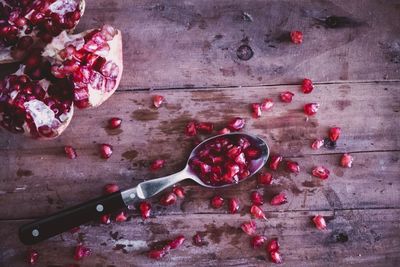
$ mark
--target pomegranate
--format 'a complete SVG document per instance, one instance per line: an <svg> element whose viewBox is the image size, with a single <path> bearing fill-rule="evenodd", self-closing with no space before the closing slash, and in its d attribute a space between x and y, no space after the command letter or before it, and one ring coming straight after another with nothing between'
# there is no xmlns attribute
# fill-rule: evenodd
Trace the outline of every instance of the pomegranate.
<svg viewBox="0 0 400 267"><path fill-rule="evenodd" d="M142 201L139 205L139 209L142 217L143 219L144 220L150 217L151 209L151 205L150 203L146 201Z"/></svg>
<svg viewBox="0 0 400 267"><path fill-rule="evenodd" d="M250 196L252 203L253 204L258 206L263 205L263 197L259 192L255 191L253 191Z"/></svg>
<svg viewBox="0 0 400 267"><path fill-rule="evenodd" d="M252 105L251 103L251 109L253 118L257 118L261 117L261 105L257 103L253 103Z"/></svg>
<svg viewBox="0 0 400 267"><path fill-rule="evenodd" d="M317 229L322 230L326 230L327 228L327 227L324 217L320 215L317 215L312 219Z"/></svg>
<svg viewBox="0 0 400 267"><path fill-rule="evenodd" d="M160 202L161 205L167 206L172 205L176 202L177 198L177 197L174 193L170 192L171 193L167 193L161 197Z"/></svg>
<svg viewBox="0 0 400 267"><path fill-rule="evenodd" d="M123 211L119 212L115 217L115 221L118 222L123 222L127 220L127 217L125 212Z"/></svg>
<svg viewBox="0 0 400 267"><path fill-rule="evenodd" d="M158 159L154 161L150 164L150 170L152 171L156 171L164 167L165 163L165 160L161 159Z"/></svg>
<svg viewBox="0 0 400 267"><path fill-rule="evenodd" d="M240 207L239 200L236 198L231 198L230 200L229 198L228 205L228 209L231 214L233 214L239 211Z"/></svg>
<svg viewBox="0 0 400 267"><path fill-rule="evenodd" d="M105 224L107 225L111 223L111 215L109 214L104 214L106 215L102 215L100 218L101 223Z"/></svg>
<svg viewBox="0 0 400 267"><path fill-rule="evenodd" d="M276 238L272 238L274 239L269 240L267 244L266 249L267 252L278 251L280 247L279 244L278 239Z"/></svg>
<svg viewBox="0 0 400 267"><path fill-rule="evenodd" d="M256 205L252 205L250 209L250 211L251 215L258 219L266 219L266 215L265 214L261 209L260 207Z"/></svg>
<svg viewBox="0 0 400 267"><path fill-rule="evenodd" d="M291 41L295 44L301 44L303 41L303 33L300 31L293 31L290 33Z"/></svg>
<svg viewBox="0 0 400 267"><path fill-rule="evenodd" d="M29 251L28 249L27 256L27 260L28 264L33 265L37 263L39 256L38 252L36 250L30 249Z"/></svg>
<svg viewBox="0 0 400 267"><path fill-rule="evenodd" d="M269 253L270 259L273 262L279 264L283 262L282 258L278 250L274 250L276 251L273 251Z"/></svg>
<svg viewBox="0 0 400 267"><path fill-rule="evenodd" d="M272 184L272 174L268 172L261 172L258 176L258 183L262 185L268 185Z"/></svg>
<svg viewBox="0 0 400 267"><path fill-rule="evenodd" d="M309 79L304 79L302 82L301 88L304 94L308 94L311 93L314 88L312 81Z"/></svg>
<svg viewBox="0 0 400 267"><path fill-rule="evenodd" d="M273 197L270 202L271 205L281 205L287 203L287 197L285 193L283 192L282 192L278 194Z"/></svg>
<svg viewBox="0 0 400 267"><path fill-rule="evenodd" d="M261 110L263 111L267 111L271 110L274 104L273 99L269 98L265 98L261 104Z"/></svg>
<svg viewBox="0 0 400 267"><path fill-rule="evenodd" d="M163 96L159 95L154 95L152 98L154 107L159 108L165 100L165 98Z"/></svg>
<svg viewBox="0 0 400 267"><path fill-rule="evenodd" d="M315 167L312 171L312 175L318 178L323 179L327 179L329 177L330 171L326 168L322 166L319 166Z"/></svg>
<svg viewBox="0 0 400 267"><path fill-rule="evenodd" d="M304 106L304 113L309 116L311 116L316 114L318 110L320 105L317 103L309 103Z"/></svg>
<svg viewBox="0 0 400 267"><path fill-rule="evenodd" d="M195 124L196 130L200 133L207 134L211 134L213 130L213 124L208 122L200 122Z"/></svg>
<svg viewBox="0 0 400 267"><path fill-rule="evenodd" d="M239 117L234 117L228 124L228 128L232 131L238 131L244 128L245 124L245 120L244 119Z"/></svg>
<svg viewBox="0 0 400 267"><path fill-rule="evenodd" d="M353 161L353 157L349 154L345 153L346 154L343 154L340 161L340 165L345 168L351 168L352 166Z"/></svg>
<svg viewBox="0 0 400 267"><path fill-rule="evenodd" d="M109 183L111 184L106 184L103 189L104 194L111 194L115 192L119 191L119 189L118 185L117 185L113 183Z"/></svg>
<svg viewBox="0 0 400 267"><path fill-rule="evenodd" d="M329 133L329 137L331 141L335 142L337 141L339 137L341 132L341 128L337 127L332 127L334 128L330 128Z"/></svg>
<svg viewBox="0 0 400 267"><path fill-rule="evenodd" d="M101 156L103 159L107 159L110 158L113 152L113 147L111 145L107 144L101 144L100 147L100 152Z"/></svg>
<svg viewBox="0 0 400 267"><path fill-rule="evenodd" d="M177 237L168 244L169 245L171 249L175 249L181 246L185 240L185 237L182 235L180 235Z"/></svg>
<svg viewBox="0 0 400 267"><path fill-rule="evenodd" d="M293 161L287 160L286 162L287 168L290 172L298 174L300 172L300 168L298 163Z"/></svg>
<svg viewBox="0 0 400 267"><path fill-rule="evenodd" d="M315 150L317 150L323 146L324 144L324 140L322 139L316 139L316 141L315 139L311 145L311 148Z"/></svg>
<svg viewBox="0 0 400 267"><path fill-rule="evenodd" d="M114 117L108 120L108 128L111 129L115 129L120 128L122 121L122 119L115 117Z"/></svg>
<svg viewBox="0 0 400 267"><path fill-rule="evenodd" d="M292 102L292 99L294 95L293 93L289 91L284 91L286 92L282 92L280 95L280 98L282 102L288 103Z"/></svg>
<svg viewBox="0 0 400 267"><path fill-rule="evenodd" d="M88 248L87 248L81 244L77 244L79 245L75 248L74 257L75 260L80 260L86 257L90 256L91 252L92 251Z"/></svg>
<svg viewBox="0 0 400 267"><path fill-rule="evenodd" d="M195 121L192 121L188 122L188 123L185 128L185 133L186 135L192 137L190 136L195 136L197 133L196 127L196 123Z"/></svg>
<svg viewBox="0 0 400 267"><path fill-rule="evenodd" d="M45 42L51 41L51 38L58 35L62 30L72 30L78 23L85 9L85 0L42 0L8 1L0 2L1 25L0 26L0 63L10 62L15 60L19 60L24 57L26 51L36 42L39 36Z"/></svg>
<svg viewBox="0 0 400 267"><path fill-rule="evenodd" d="M65 146L64 149L66 154L68 158L73 159L77 158L77 154L75 149L71 146Z"/></svg>
<svg viewBox="0 0 400 267"><path fill-rule="evenodd" d="M241 228L246 234L251 236L255 234L256 232L256 223L254 221L250 221L248 222L244 222L241 226Z"/></svg>
<svg viewBox="0 0 400 267"><path fill-rule="evenodd" d="M277 170L279 166L283 159L283 157L279 155L272 155L270 158L269 166L271 170Z"/></svg>
<svg viewBox="0 0 400 267"><path fill-rule="evenodd" d="M211 199L210 204L213 208L217 209L222 207L224 203L224 199L220 196L215 196Z"/></svg>
<svg viewBox="0 0 400 267"><path fill-rule="evenodd" d="M250 242L251 245L254 249L259 248L265 243L266 238L264 236L256 235L253 237L252 238Z"/></svg>
<svg viewBox="0 0 400 267"><path fill-rule="evenodd" d="M177 197L183 199L185 196L185 192L183 187L179 186L175 186L172 191Z"/></svg>

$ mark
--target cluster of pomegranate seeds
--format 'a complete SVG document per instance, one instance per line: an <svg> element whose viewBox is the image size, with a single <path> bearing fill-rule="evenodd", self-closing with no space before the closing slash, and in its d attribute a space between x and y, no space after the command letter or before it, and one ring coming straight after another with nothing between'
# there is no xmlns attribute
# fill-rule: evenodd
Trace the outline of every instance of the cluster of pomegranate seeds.
<svg viewBox="0 0 400 267"><path fill-rule="evenodd" d="M248 138L232 135L221 137L216 137L197 149L196 149L194 157L190 158L189 165L191 169L205 184L214 185L220 185L237 183L241 180L246 178L250 175L250 171L253 160L257 160L261 155L261 151L250 143Z"/></svg>
<svg viewBox="0 0 400 267"><path fill-rule="evenodd" d="M335 142L339 139L341 132L341 128L339 127L332 127L334 128L330 128L329 133L329 137L331 141Z"/></svg>
<svg viewBox="0 0 400 267"><path fill-rule="evenodd" d="M75 149L71 146L66 146L65 145L64 150L66 154L69 159L73 159L77 158L77 154Z"/></svg>
<svg viewBox="0 0 400 267"><path fill-rule="evenodd" d="M292 100L294 95L295 94L289 91L284 91L286 92L282 92L280 95L280 98L282 102L288 103L292 102Z"/></svg>
<svg viewBox="0 0 400 267"><path fill-rule="evenodd" d="M111 194L115 192L119 191L119 189L118 185L117 185L113 183L109 183L111 184L106 184L103 189L104 194Z"/></svg>
<svg viewBox="0 0 400 267"><path fill-rule="evenodd" d="M268 172L260 172L258 176L258 184L264 185L268 185L272 184L272 174Z"/></svg>
<svg viewBox="0 0 400 267"><path fill-rule="evenodd" d="M253 191L250 196L252 203L253 204L258 206L263 205L263 196L257 191Z"/></svg>
<svg viewBox="0 0 400 267"><path fill-rule="evenodd" d="M163 96L159 95L154 95L152 98L153 103L154 107L158 108L161 107L161 106L165 99Z"/></svg>
<svg viewBox="0 0 400 267"><path fill-rule="evenodd" d="M293 31L290 33L291 41L295 44L301 44L303 41L303 33L300 31Z"/></svg>
<svg viewBox="0 0 400 267"><path fill-rule="evenodd" d="M183 199L185 196L185 192L183 187L179 186L175 186L172 191L177 197Z"/></svg>
<svg viewBox="0 0 400 267"><path fill-rule="evenodd" d="M287 160L286 163L287 168L290 172L298 174L300 172L300 168L298 163L293 161Z"/></svg>
<svg viewBox="0 0 400 267"><path fill-rule="evenodd" d="M142 217L143 219L144 220L150 217L151 209L151 205L150 203L146 201L142 201L139 205L139 209Z"/></svg>
<svg viewBox="0 0 400 267"><path fill-rule="evenodd" d="M311 148L315 150L317 150L323 146L324 144L324 140L322 139L316 139L316 141L315 139L311 145Z"/></svg>
<svg viewBox="0 0 400 267"><path fill-rule="evenodd" d="M261 104L261 110L263 111L267 111L271 110L274 105L273 99L269 98L265 98Z"/></svg>
<svg viewBox="0 0 400 267"><path fill-rule="evenodd" d="M232 214L234 214L238 212L240 208L239 200L236 198L230 198L228 201L228 211Z"/></svg>
<svg viewBox="0 0 400 267"><path fill-rule="evenodd" d="M256 231L256 223L254 221L250 221L248 222L244 222L241 226L240 228L248 235L252 236L255 235Z"/></svg>
<svg viewBox="0 0 400 267"><path fill-rule="evenodd" d="M258 219L266 219L266 215L265 214L261 209L260 207L256 205L252 205L250 209L250 214L253 216Z"/></svg>
<svg viewBox="0 0 400 267"><path fill-rule="evenodd" d="M323 179L327 179L329 177L330 171L326 168L322 166L319 166L315 167L312 171L312 175L318 178Z"/></svg>
<svg viewBox="0 0 400 267"><path fill-rule="evenodd" d="M251 105L251 109L253 118L257 118L261 117L261 105L258 103L252 103Z"/></svg>
<svg viewBox="0 0 400 267"><path fill-rule="evenodd" d="M154 161L150 164L150 170L152 171L156 171L164 167L166 161L162 159L158 159Z"/></svg>
<svg viewBox="0 0 400 267"><path fill-rule="evenodd" d="M311 80L306 78L302 82L301 88L304 94L308 94L312 92L314 88L313 83Z"/></svg>
<svg viewBox="0 0 400 267"><path fill-rule="evenodd" d="M232 132L237 131L238 131L244 128L245 124L245 120L243 118L239 117L235 117L229 122L227 126Z"/></svg>
<svg viewBox="0 0 400 267"><path fill-rule="evenodd" d="M309 116L311 116L316 114L318 110L320 105L317 103L309 103L304 106L304 113Z"/></svg>
<svg viewBox="0 0 400 267"><path fill-rule="evenodd" d="M345 153L346 154L343 154L340 161L340 165L345 168L351 168L352 166L353 161L353 157L349 154Z"/></svg>
<svg viewBox="0 0 400 267"><path fill-rule="evenodd" d="M279 166L283 159L283 157L279 155L273 155L270 157L269 168L272 170L277 170Z"/></svg>
<svg viewBox="0 0 400 267"><path fill-rule="evenodd" d="M32 249L30 249L29 251L28 249L27 256L27 260L28 264L33 265L37 263L39 256L38 252Z"/></svg>
<svg viewBox="0 0 400 267"><path fill-rule="evenodd" d="M122 119L121 119L117 117L113 117L108 120L108 128L111 129L115 129L120 128L120 127L122 123Z"/></svg>
<svg viewBox="0 0 400 267"><path fill-rule="evenodd" d="M250 242L251 246L255 249L259 248L264 245L264 244L266 240L266 238L264 236L256 235L252 237Z"/></svg>
<svg viewBox="0 0 400 267"><path fill-rule="evenodd" d="M160 200L160 204L165 206L174 205L177 200L177 196L172 192L168 193L167 193L162 196Z"/></svg>
<svg viewBox="0 0 400 267"><path fill-rule="evenodd" d="M185 239L186 238L182 235L180 235L166 245L159 249L154 249L150 251L149 250L148 257L150 258L159 260L160 259L167 255L171 249L175 249L179 247L184 243Z"/></svg>
<svg viewBox="0 0 400 267"><path fill-rule="evenodd" d="M100 152L101 156L103 159L107 159L110 158L113 152L113 147L111 145L107 144L101 144L100 147Z"/></svg>
<svg viewBox="0 0 400 267"><path fill-rule="evenodd" d="M219 195L215 196L211 199L210 204L213 208L217 209L222 207L224 203L224 199L220 196Z"/></svg>
<svg viewBox="0 0 400 267"><path fill-rule="evenodd" d="M320 215L316 215L312 220L314 223L317 229L322 230L326 230L327 228L327 227L324 217Z"/></svg>
<svg viewBox="0 0 400 267"><path fill-rule="evenodd" d="M270 202L271 205L281 205L287 203L287 197L285 193L283 192L282 192L278 194L273 197Z"/></svg>
<svg viewBox="0 0 400 267"><path fill-rule="evenodd" d="M278 264L283 262L282 258L279 252L280 247L277 238L273 238L267 243L266 247L266 251L269 255L270 260L275 263L279 263Z"/></svg>
<svg viewBox="0 0 400 267"><path fill-rule="evenodd" d="M127 220L127 216L125 212L123 211L119 212L115 217L115 221L118 222L125 222Z"/></svg>
<svg viewBox="0 0 400 267"><path fill-rule="evenodd" d="M79 243L75 249L74 254L74 259L76 260L80 260L91 255L91 251L90 249L86 247Z"/></svg>

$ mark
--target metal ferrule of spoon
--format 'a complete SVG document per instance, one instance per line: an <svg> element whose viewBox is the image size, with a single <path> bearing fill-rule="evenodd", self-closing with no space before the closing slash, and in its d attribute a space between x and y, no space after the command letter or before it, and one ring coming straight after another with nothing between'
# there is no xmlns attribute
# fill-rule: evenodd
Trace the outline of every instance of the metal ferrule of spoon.
<svg viewBox="0 0 400 267"><path fill-rule="evenodd" d="M152 197L164 190L183 180L190 179L205 187L212 188L218 188L233 185L231 184L226 184L218 186L213 186L205 183L189 168L189 161L205 143L222 136L242 136L250 139L252 145L257 147L261 152L260 157L256 160L252 161L252 166L250 166L250 175L245 180L250 177L261 169L267 161L269 154L269 149L266 143L261 139L253 135L242 133L229 133L231 134L218 135L205 140L193 149L185 167L182 171L165 177L150 180L140 183L135 187L122 191L118 191L108 195L103 196L53 214L24 225L19 228L19 237L22 243L29 245L43 241L78 226L99 218L104 215L112 213L124 208L132 206L141 201Z"/></svg>

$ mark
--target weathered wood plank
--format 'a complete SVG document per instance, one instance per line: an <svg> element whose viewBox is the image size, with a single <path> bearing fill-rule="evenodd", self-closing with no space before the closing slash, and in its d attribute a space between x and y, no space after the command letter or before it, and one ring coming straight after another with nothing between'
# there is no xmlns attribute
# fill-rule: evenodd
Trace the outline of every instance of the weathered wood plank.
<svg viewBox="0 0 400 267"><path fill-rule="evenodd" d="M73 234L67 233L32 247L40 253L40 266L66 266L74 262L72 256L74 246L80 241L93 250L93 255L80 262L84 266L232 266L244 265L249 266L264 266L269 263L264 249L252 249L249 245L249 238L238 228L242 222L249 220L249 216L200 214L189 216L175 215L156 218L143 222L134 218L127 222L108 226L96 225L82 227L80 233ZM398 266L400 262L400 209L387 209L385 210L348 210L321 213L327 218L329 230L322 232L315 229L310 220L317 212L272 212L268 214L269 219L265 222L257 221L258 233L270 238L278 237L285 263L281 266ZM24 262L24 254L27 248L18 242L16 237L17 227L24 221L1 221L0 226L0 236L3 240L0 244L0 266L27 266ZM181 248L173 251L161 261L155 261L147 258L146 253L156 242L172 238L179 234L184 234L187 239ZM191 238L196 232L200 233L208 244L202 247L192 245Z"/></svg>

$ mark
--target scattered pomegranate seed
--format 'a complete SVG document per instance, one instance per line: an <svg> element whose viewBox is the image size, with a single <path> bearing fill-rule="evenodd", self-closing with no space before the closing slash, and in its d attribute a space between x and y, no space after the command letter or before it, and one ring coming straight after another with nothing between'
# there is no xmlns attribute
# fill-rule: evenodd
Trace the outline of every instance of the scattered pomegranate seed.
<svg viewBox="0 0 400 267"><path fill-rule="evenodd" d="M74 227L68 231L72 234L76 233L80 231L80 227Z"/></svg>
<svg viewBox="0 0 400 267"><path fill-rule="evenodd" d="M279 252L280 251L275 250L277 251L274 251L270 252L270 260L274 263L275 263L279 264L283 262L282 258Z"/></svg>
<svg viewBox="0 0 400 267"><path fill-rule="evenodd" d="M273 205L281 205L287 203L287 197L285 193L283 192L282 192L277 195L276 195L271 199L270 204Z"/></svg>
<svg viewBox="0 0 400 267"><path fill-rule="evenodd" d="M224 199L220 196L215 196L211 199L210 203L213 208L217 209L223 206L224 202Z"/></svg>
<svg viewBox="0 0 400 267"><path fill-rule="evenodd" d="M308 94L312 92L314 88L312 81L309 79L305 79L302 81L302 85L301 88L304 94Z"/></svg>
<svg viewBox="0 0 400 267"><path fill-rule="evenodd" d="M317 215L312 219L317 229L322 230L326 230L327 228L327 227L324 217L320 215Z"/></svg>
<svg viewBox="0 0 400 267"><path fill-rule="evenodd" d="M183 199L185 196L185 192L183 187L179 186L175 186L172 191L177 197Z"/></svg>
<svg viewBox="0 0 400 267"><path fill-rule="evenodd" d="M311 148L315 150L317 150L323 146L324 144L324 140L322 139L316 139L316 141L315 139L311 145Z"/></svg>
<svg viewBox="0 0 400 267"><path fill-rule="evenodd" d="M290 172L295 173L296 173L296 174L300 172L300 168L298 163L296 162L287 160L286 162L287 166L287 168Z"/></svg>
<svg viewBox="0 0 400 267"><path fill-rule="evenodd" d="M111 184L106 184L103 189L104 194L109 194L119 191L119 189L118 185L117 185L113 183L109 183Z"/></svg>
<svg viewBox="0 0 400 267"><path fill-rule="evenodd" d="M123 211L122 211L115 216L115 221L118 222L123 222L127 220L127 217L125 212Z"/></svg>
<svg viewBox="0 0 400 267"><path fill-rule="evenodd" d="M329 177L330 171L326 168L322 166L319 166L315 167L312 171L312 175L318 178L323 179L327 179Z"/></svg>
<svg viewBox="0 0 400 267"><path fill-rule="evenodd" d="M248 221L250 222L246 222L241 225L241 229L247 234L251 236L255 234L256 232L256 223L253 221Z"/></svg>
<svg viewBox="0 0 400 267"><path fill-rule="evenodd" d="M289 91L284 91L286 92L282 92L280 95L280 98L282 102L288 103L292 102L292 99L294 95L293 93Z"/></svg>
<svg viewBox="0 0 400 267"><path fill-rule="evenodd" d="M79 245L75 248L74 257L75 260L80 260L86 257L90 256L91 252L91 250L90 249L85 247L81 244L77 244Z"/></svg>
<svg viewBox="0 0 400 267"><path fill-rule="evenodd" d="M268 172L261 172L260 174L259 172L258 179L258 184L264 185L268 185L272 184L272 174Z"/></svg>
<svg viewBox="0 0 400 267"><path fill-rule="evenodd" d="M277 170L279 166L283 159L283 157L279 155L272 155L270 161L269 166L271 170Z"/></svg>
<svg viewBox="0 0 400 267"><path fill-rule="evenodd" d="M317 103L309 103L304 106L304 113L309 116L311 116L316 114L318 110L320 105Z"/></svg>
<svg viewBox="0 0 400 267"><path fill-rule="evenodd" d="M107 144L102 144L100 145L100 149L101 157L105 159L106 159L110 158L113 152L113 147L111 145Z"/></svg>
<svg viewBox="0 0 400 267"><path fill-rule="evenodd" d="M274 104L273 99L269 98L265 98L261 104L261 110L263 111L267 111L271 110Z"/></svg>
<svg viewBox="0 0 400 267"><path fill-rule="evenodd" d="M185 237L182 235L180 235L177 237L169 243L169 245L171 249L175 249L181 246L185 240Z"/></svg>
<svg viewBox="0 0 400 267"><path fill-rule="evenodd" d="M158 159L154 161L150 164L150 170L152 171L156 171L164 167L165 163L165 160L161 159Z"/></svg>
<svg viewBox="0 0 400 267"><path fill-rule="evenodd" d="M106 215L102 215L100 218L101 223L105 224L107 225L111 223L111 218L110 214L104 214Z"/></svg>
<svg viewBox="0 0 400 267"><path fill-rule="evenodd" d="M167 206L172 205L177 201L177 197L174 193L170 192L171 193L167 193L161 197L160 202L161 205Z"/></svg>
<svg viewBox="0 0 400 267"><path fill-rule="evenodd" d="M153 103L154 107L159 108L161 106L165 99L163 96L159 95L154 95L152 98Z"/></svg>
<svg viewBox="0 0 400 267"><path fill-rule="evenodd" d="M188 122L188 123L185 128L185 134L188 136L195 136L197 133L196 127L196 123L195 121L192 121Z"/></svg>
<svg viewBox="0 0 400 267"><path fill-rule="evenodd" d="M232 199L229 199L228 204L228 209L231 214L232 214L236 213L239 209L240 207L238 199L234 198L230 198Z"/></svg>
<svg viewBox="0 0 400 267"><path fill-rule="evenodd" d="M253 191L250 196L251 200L254 205L259 205L257 206L263 205L263 197L259 192L255 191Z"/></svg>
<svg viewBox="0 0 400 267"><path fill-rule="evenodd" d="M259 248L265 243L266 238L264 236L256 235L253 237L252 238L250 242L251 245L254 249Z"/></svg>
<svg viewBox="0 0 400 267"><path fill-rule="evenodd" d="M32 249L30 249L29 251L28 249L27 256L27 262L31 265L33 265L37 263L39 256L38 252Z"/></svg>
<svg viewBox="0 0 400 267"><path fill-rule="evenodd" d="M280 247L279 244L278 239L276 238L272 238L274 239L269 240L268 244L267 242L266 250L268 253L274 251L278 251Z"/></svg>
<svg viewBox="0 0 400 267"><path fill-rule="evenodd" d="M200 234L196 233L193 237L193 244L197 246L200 246L204 245L204 241Z"/></svg>
<svg viewBox="0 0 400 267"><path fill-rule="evenodd" d="M142 201L139 205L139 209L143 220L144 220L150 217L151 209L151 205L150 203L146 201Z"/></svg>
<svg viewBox="0 0 400 267"><path fill-rule="evenodd" d="M353 157L349 154L345 153L346 154L343 154L340 161L340 165L345 168L351 168L352 166L353 161Z"/></svg>
<svg viewBox="0 0 400 267"><path fill-rule="evenodd" d="M253 118L257 118L261 117L261 105L257 103L253 103L252 105L251 103L251 109Z"/></svg>
<svg viewBox="0 0 400 267"><path fill-rule="evenodd" d="M115 129L120 128L120 127L122 123L122 119L115 117L114 117L108 120L108 128L111 129Z"/></svg>
<svg viewBox="0 0 400 267"><path fill-rule="evenodd" d="M239 117L235 117L229 122L228 127L231 131L238 131L245 127L245 121L244 119Z"/></svg>
<svg viewBox="0 0 400 267"><path fill-rule="evenodd" d="M220 130L216 133L221 134L226 134L231 132L232 131L228 128L224 128Z"/></svg>
<svg viewBox="0 0 400 267"><path fill-rule="evenodd" d="M211 134L213 130L213 123L205 122L198 122L200 123L196 123L195 126L197 131L204 134Z"/></svg>
<svg viewBox="0 0 400 267"><path fill-rule="evenodd" d="M164 249L164 248L162 249L156 249L152 250L148 253L148 257L154 259L158 260L162 258L168 253L169 249Z"/></svg>
<svg viewBox="0 0 400 267"><path fill-rule="evenodd" d="M251 215L258 219L266 219L266 215L265 214L261 209L260 207L256 205L252 205L250 209L250 211Z"/></svg>
<svg viewBox="0 0 400 267"><path fill-rule="evenodd" d="M341 132L341 128L337 127L334 127L329 130L329 136L330 140L334 142L338 140L339 137Z"/></svg>
<svg viewBox="0 0 400 267"><path fill-rule="evenodd" d="M300 31L293 31L290 33L291 41L295 44L301 44L303 40L303 33Z"/></svg>
<svg viewBox="0 0 400 267"><path fill-rule="evenodd" d="M77 154L75 149L71 146L65 146L64 149L66 154L69 159L73 159L77 158Z"/></svg>

